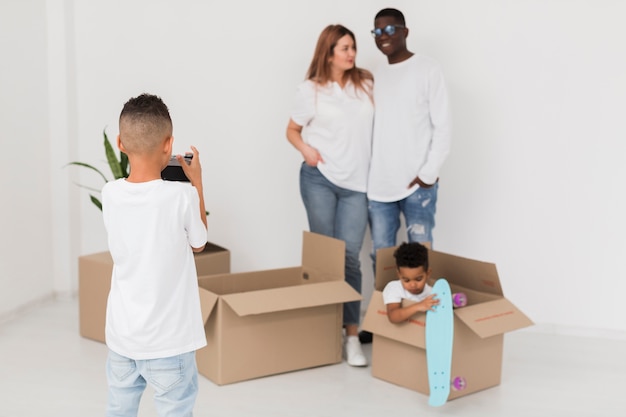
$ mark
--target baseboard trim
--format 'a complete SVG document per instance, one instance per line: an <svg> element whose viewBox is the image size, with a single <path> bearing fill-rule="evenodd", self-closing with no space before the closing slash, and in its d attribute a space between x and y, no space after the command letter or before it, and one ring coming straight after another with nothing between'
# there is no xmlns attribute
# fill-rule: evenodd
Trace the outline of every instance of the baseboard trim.
<svg viewBox="0 0 626 417"><path fill-rule="evenodd" d="M23 304L17 307L0 314L0 325L18 318L31 311L47 303L57 300L68 300L76 297L76 293L66 292L51 292Z"/></svg>
<svg viewBox="0 0 626 417"><path fill-rule="evenodd" d="M570 326L551 324L547 324L536 324L530 327L520 330L522 331L546 334L581 337L616 340L626 340L626 331L607 329L601 329Z"/></svg>

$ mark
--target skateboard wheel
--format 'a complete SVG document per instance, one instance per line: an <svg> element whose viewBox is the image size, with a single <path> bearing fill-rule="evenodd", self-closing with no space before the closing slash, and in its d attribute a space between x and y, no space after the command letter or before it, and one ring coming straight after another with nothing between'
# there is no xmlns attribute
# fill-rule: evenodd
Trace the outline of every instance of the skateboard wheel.
<svg viewBox="0 0 626 417"><path fill-rule="evenodd" d="M464 293L460 292L458 293L454 293L452 297L452 299L454 307L463 307L467 305L467 297Z"/></svg>
<svg viewBox="0 0 626 417"><path fill-rule="evenodd" d="M467 384L465 378L461 377L456 377L452 380L451 387L454 391L460 391L466 388Z"/></svg>

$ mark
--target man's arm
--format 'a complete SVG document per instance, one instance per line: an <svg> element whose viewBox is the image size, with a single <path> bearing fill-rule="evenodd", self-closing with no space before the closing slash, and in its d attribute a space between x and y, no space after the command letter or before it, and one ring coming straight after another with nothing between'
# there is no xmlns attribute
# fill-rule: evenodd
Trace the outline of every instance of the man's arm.
<svg viewBox="0 0 626 417"><path fill-rule="evenodd" d="M429 77L429 106L430 118L432 126L432 135L430 148L424 165L420 170L416 178L410 183L409 188L416 184L424 188L428 188L433 186L438 181L439 173L450 151L452 130L451 113L448 97L447 88L441 67L437 66L431 70Z"/></svg>

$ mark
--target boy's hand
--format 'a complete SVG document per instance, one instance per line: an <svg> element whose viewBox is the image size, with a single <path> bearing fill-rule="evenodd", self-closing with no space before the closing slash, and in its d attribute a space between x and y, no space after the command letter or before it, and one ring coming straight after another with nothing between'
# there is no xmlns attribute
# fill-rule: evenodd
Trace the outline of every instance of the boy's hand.
<svg viewBox="0 0 626 417"><path fill-rule="evenodd" d="M434 306L439 305L440 302L439 299L435 298L436 294L432 294L428 296L423 300L419 304L423 307L422 311L426 312L430 310L434 312Z"/></svg>
<svg viewBox="0 0 626 417"><path fill-rule="evenodd" d="M206 229L207 225L206 213L202 183L202 172L198 149L191 145L193 156L189 164L186 163L182 155L176 155L176 158L179 162L185 174L189 180L192 186L196 187L199 197L199 203L200 217ZM201 251L204 247L200 248L194 248L195 252Z"/></svg>
<svg viewBox="0 0 626 417"><path fill-rule="evenodd" d="M199 158L199 153L197 149L193 146L191 146L193 157L188 165L181 154L177 154L176 158L180 164L185 174L190 181L193 186L197 187L201 187L202 183L202 173L201 164Z"/></svg>

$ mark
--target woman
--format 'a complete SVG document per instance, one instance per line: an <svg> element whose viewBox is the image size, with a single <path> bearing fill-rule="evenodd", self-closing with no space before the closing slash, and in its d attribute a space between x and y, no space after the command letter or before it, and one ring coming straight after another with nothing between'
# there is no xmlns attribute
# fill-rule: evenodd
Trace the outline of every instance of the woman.
<svg viewBox="0 0 626 417"><path fill-rule="evenodd" d="M372 97L373 78L371 73L355 66L356 42L353 32L340 25L330 25L324 29L319 37L312 61L307 72L307 79L298 87L295 103L287 129L287 139L305 158L300 171L300 187L302 199L305 206L311 231L343 240L346 244L345 280L360 293L362 279L359 256L368 220L366 188L371 149L371 141L374 109ZM346 333L346 361L353 366L366 366L367 362L358 339L358 329L360 318L360 302L344 303L344 326Z"/></svg>

